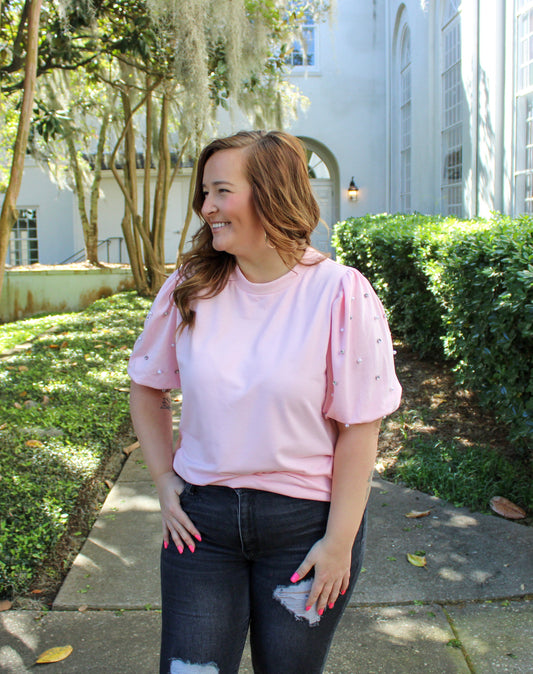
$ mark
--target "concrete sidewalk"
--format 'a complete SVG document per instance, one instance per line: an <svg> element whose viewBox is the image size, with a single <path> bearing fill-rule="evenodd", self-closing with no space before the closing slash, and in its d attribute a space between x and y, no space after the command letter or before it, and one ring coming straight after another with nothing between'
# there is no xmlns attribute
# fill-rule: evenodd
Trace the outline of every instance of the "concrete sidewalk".
<svg viewBox="0 0 533 674"><path fill-rule="evenodd" d="M335 638L326 670L328 674L410 673L419 671L425 674L510 672L528 674L533 671L533 559L533 528L456 508L436 498L375 479L370 504L370 521L365 568ZM13 674L30 671L38 655L48 648L70 644L74 652L61 663L39 666L45 672L83 673L88 672L152 674L157 671L160 612L158 562L161 534L158 499L139 450L131 454L55 601L53 610L44 614L25 609L0 613L0 671ZM427 568L418 568L408 563L406 553L426 551ZM239 673L253 674L248 649ZM429 510L431 515L418 519L406 519L406 512Z"/></svg>

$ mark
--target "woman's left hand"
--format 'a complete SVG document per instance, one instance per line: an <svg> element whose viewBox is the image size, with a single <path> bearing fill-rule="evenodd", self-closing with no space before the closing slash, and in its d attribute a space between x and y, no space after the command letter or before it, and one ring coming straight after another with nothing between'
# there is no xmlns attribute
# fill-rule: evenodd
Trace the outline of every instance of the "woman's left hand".
<svg viewBox="0 0 533 674"><path fill-rule="evenodd" d="M316 601L319 616L323 613L326 607L332 608L339 595L345 593L349 586L351 559L351 546L337 546L329 542L326 538L322 538L314 544L290 580L296 582L302 579L314 568L314 580L306 604L306 610L310 609Z"/></svg>

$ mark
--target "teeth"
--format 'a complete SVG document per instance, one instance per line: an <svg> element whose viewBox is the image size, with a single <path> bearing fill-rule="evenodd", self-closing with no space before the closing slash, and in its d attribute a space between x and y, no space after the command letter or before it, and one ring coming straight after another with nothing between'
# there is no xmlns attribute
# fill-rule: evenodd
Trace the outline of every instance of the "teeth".
<svg viewBox="0 0 533 674"><path fill-rule="evenodd" d="M223 227L227 225L229 223L223 222L221 223L214 223L211 225L213 230L215 230Z"/></svg>

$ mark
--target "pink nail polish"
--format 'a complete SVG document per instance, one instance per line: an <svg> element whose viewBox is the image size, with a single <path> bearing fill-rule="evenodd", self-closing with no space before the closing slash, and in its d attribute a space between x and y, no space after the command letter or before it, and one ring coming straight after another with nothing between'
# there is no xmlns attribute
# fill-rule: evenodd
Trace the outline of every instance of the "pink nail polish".
<svg viewBox="0 0 533 674"><path fill-rule="evenodd" d="M346 592L346 590L343 590L339 592L341 593L339 594L344 595Z"/></svg>
<svg viewBox="0 0 533 674"><path fill-rule="evenodd" d="M334 602L330 602L332 603L328 604L328 607L329 609L333 609L334 607Z"/></svg>
<svg viewBox="0 0 533 674"><path fill-rule="evenodd" d="M199 534L195 534L195 538L199 541L201 542L202 540L201 535Z"/></svg>
<svg viewBox="0 0 533 674"><path fill-rule="evenodd" d="M194 545L190 544L192 545L189 545L188 547L192 554L193 552L194 554L195 549Z"/></svg>
<svg viewBox="0 0 533 674"><path fill-rule="evenodd" d="M291 576L290 581L293 583L297 582L299 580L299 576L296 572Z"/></svg>
<svg viewBox="0 0 533 674"><path fill-rule="evenodd" d="M184 548L180 545L178 546L177 547L179 554L183 554Z"/></svg>
<svg viewBox="0 0 533 674"><path fill-rule="evenodd" d="M318 612L319 616L322 616L324 611L323 609L319 609Z"/></svg>
<svg viewBox="0 0 533 674"><path fill-rule="evenodd" d="M311 610L311 606L306 606L305 610L307 611Z"/></svg>
<svg viewBox="0 0 533 674"><path fill-rule="evenodd" d="M165 550L168 549L168 542L166 541L164 541L164 548Z"/></svg>

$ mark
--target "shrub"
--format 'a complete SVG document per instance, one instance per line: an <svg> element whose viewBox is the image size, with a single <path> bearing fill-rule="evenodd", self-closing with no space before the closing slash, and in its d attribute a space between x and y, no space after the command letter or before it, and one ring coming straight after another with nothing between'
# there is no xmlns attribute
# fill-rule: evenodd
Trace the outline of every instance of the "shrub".
<svg viewBox="0 0 533 674"><path fill-rule="evenodd" d="M344 264L358 268L372 283L385 306L392 330L409 342L410 346L422 356L443 357L442 331L442 308L437 297L431 292L424 264L431 245L431 235L441 230L444 225L440 220L429 221L423 215L398 215L393 216L380 215L348 220L338 224L335 230L334 241L338 259Z"/></svg>
<svg viewBox="0 0 533 674"><path fill-rule="evenodd" d="M416 214L412 215L380 215L348 220L337 225L334 241L340 261L359 268L373 284L387 309L392 330L423 356L442 356L453 361L458 380L478 393L481 404L491 409L508 428L511 438L526 452L531 446L533 434L533 378L532 374L533 332L533 220L526 216L513 220L496 214L490 221L479 220L467 221Z"/></svg>

